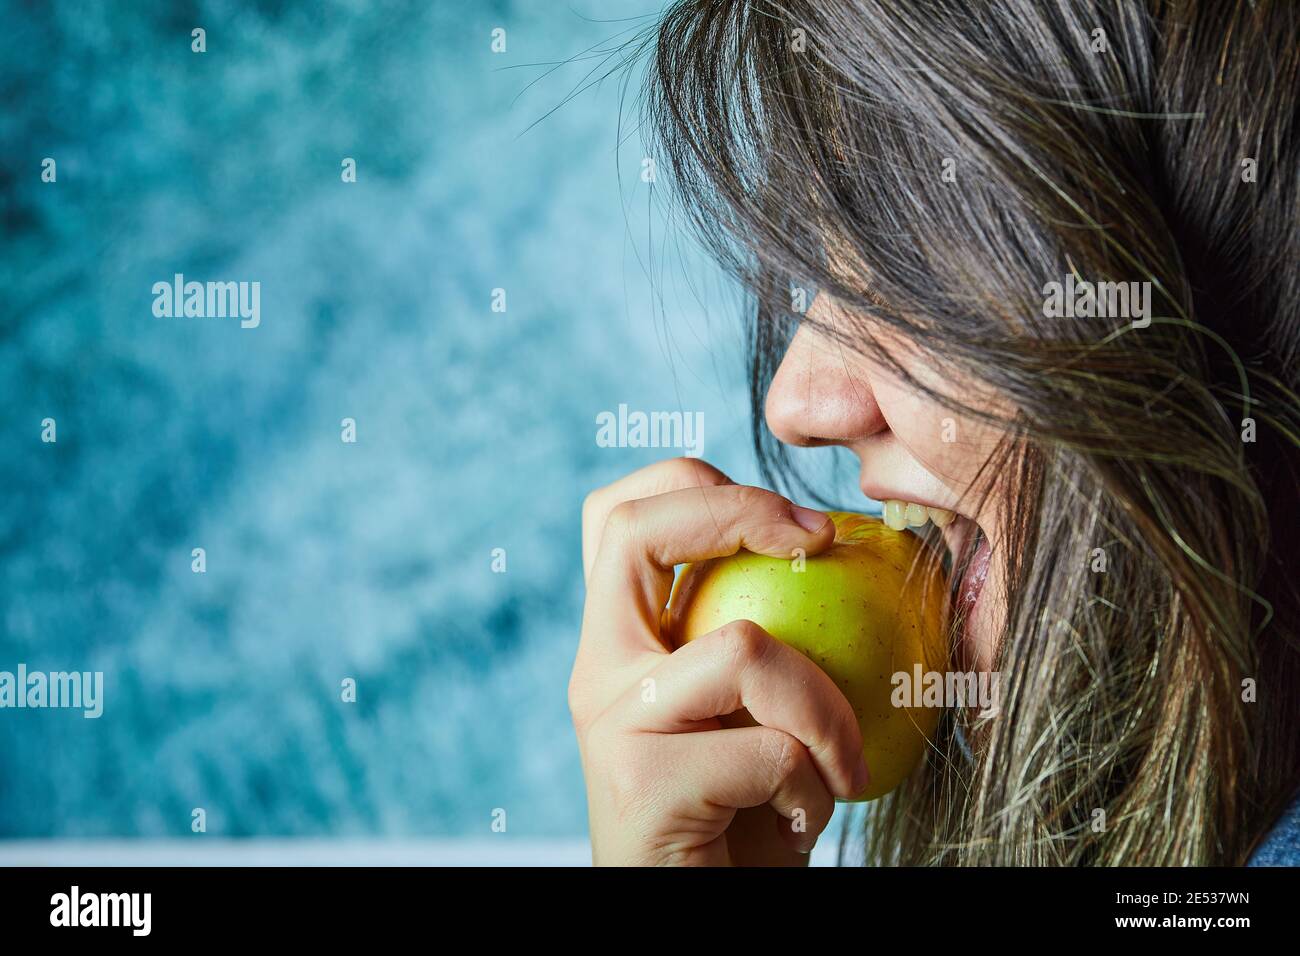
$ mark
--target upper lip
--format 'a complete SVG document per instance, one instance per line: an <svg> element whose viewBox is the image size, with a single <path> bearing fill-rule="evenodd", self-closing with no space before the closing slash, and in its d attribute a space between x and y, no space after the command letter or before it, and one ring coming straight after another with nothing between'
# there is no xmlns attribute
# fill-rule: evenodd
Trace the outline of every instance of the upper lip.
<svg viewBox="0 0 1300 956"><path fill-rule="evenodd" d="M866 496L880 502L892 499L950 511L956 516L956 520L940 530L941 538L954 565L965 560L968 556L969 546L980 526L976 519L954 508L951 502L940 502L935 499L917 495L913 492L876 483L863 476L860 481L860 488Z"/></svg>
<svg viewBox="0 0 1300 956"><path fill-rule="evenodd" d="M906 492L876 484L863 480L860 485L862 491L868 497L881 502L891 499L949 511L966 518L950 504L917 496L911 492Z"/></svg>

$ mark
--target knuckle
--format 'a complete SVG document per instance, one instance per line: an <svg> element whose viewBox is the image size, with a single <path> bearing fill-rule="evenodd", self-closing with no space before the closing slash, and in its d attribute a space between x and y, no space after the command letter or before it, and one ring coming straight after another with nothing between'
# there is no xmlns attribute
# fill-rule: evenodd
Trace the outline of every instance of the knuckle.
<svg viewBox="0 0 1300 956"><path fill-rule="evenodd" d="M786 498L766 489L750 486L737 486L736 496L739 504L745 514L756 514L780 516L787 506Z"/></svg>
<svg viewBox="0 0 1300 956"><path fill-rule="evenodd" d="M808 752L801 742L789 734L777 731L766 735L763 740L761 751L762 758L771 771L773 780L786 780L793 776L809 758Z"/></svg>
<svg viewBox="0 0 1300 956"><path fill-rule="evenodd" d="M607 791L617 807L626 808L642 804L656 785L656 777L646 755L635 739L625 736L613 737L602 733L599 737L599 756Z"/></svg>
<svg viewBox="0 0 1300 956"><path fill-rule="evenodd" d="M602 699L601 689L602 683L598 678L598 671L589 664L585 666L579 661L571 673L567 689L567 702L571 720L580 745L585 748L600 748L608 737L609 715L610 708Z"/></svg>
<svg viewBox="0 0 1300 956"><path fill-rule="evenodd" d="M646 803L658 784L658 772L655 767L653 748L647 736L623 730L607 711L591 721L584 732L585 758L591 782L597 783L611 804L624 811Z"/></svg>
<svg viewBox="0 0 1300 956"><path fill-rule="evenodd" d="M621 501L610 510L605 523L606 529L620 532L625 535L631 535L638 521L639 507L636 499Z"/></svg>
<svg viewBox="0 0 1300 956"><path fill-rule="evenodd" d="M591 491L584 497L582 505L582 523L584 528L593 528L600 514L605 510L609 492L608 485Z"/></svg>
<svg viewBox="0 0 1300 956"><path fill-rule="evenodd" d="M579 729L586 724L586 701L585 682L580 676L576 666L570 676L567 688L567 703L572 723Z"/></svg>
<svg viewBox="0 0 1300 956"><path fill-rule="evenodd" d="M682 456L662 461L658 466L660 481L665 488L672 488L685 487L700 483L702 475L700 466L692 459Z"/></svg>
<svg viewBox="0 0 1300 956"><path fill-rule="evenodd" d="M741 619L723 626L718 633L718 639L723 652L729 660L739 665L746 667L761 663L771 648L772 639L761 627L752 621Z"/></svg>
<svg viewBox="0 0 1300 956"><path fill-rule="evenodd" d="M725 482L726 478L714 468L699 459L683 456L662 460L657 466L657 482L662 492L686 488L717 485Z"/></svg>

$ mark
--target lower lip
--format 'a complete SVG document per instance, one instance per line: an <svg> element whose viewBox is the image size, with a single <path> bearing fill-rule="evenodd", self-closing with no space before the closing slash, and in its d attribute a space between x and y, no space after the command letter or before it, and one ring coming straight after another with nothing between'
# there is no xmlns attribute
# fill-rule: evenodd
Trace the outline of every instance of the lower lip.
<svg viewBox="0 0 1300 956"><path fill-rule="evenodd" d="M966 566L958 586L955 610L969 620L973 613L987 578L991 555L991 546L988 537L982 537Z"/></svg>

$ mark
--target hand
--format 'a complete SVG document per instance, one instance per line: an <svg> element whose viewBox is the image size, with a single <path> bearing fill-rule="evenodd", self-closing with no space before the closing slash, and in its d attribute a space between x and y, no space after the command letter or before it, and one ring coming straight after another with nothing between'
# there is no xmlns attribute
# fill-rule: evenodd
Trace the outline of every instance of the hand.
<svg viewBox="0 0 1300 956"><path fill-rule="evenodd" d="M790 559L797 547L813 555L831 544L835 527L825 514L801 508L773 492L734 484L713 467L692 458L654 464L589 495L583 507L583 558L588 590L580 644L568 691L587 784L593 860L597 865L692 864L704 865L801 864L832 815L835 796L850 798L868 786L860 733L852 708L831 679L807 658L747 621L735 621L674 651L660 637L660 618L670 593L675 565L734 553L740 549ZM740 722L728 716L744 708L753 720Z"/></svg>

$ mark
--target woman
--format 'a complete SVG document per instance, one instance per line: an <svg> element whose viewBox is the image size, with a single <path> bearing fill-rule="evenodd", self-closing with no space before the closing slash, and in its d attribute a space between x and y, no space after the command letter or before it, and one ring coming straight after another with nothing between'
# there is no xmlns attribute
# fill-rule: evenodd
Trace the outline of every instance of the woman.
<svg viewBox="0 0 1300 956"><path fill-rule="evenodd" d="M935 507L951 557L957 610L952 667L1002 673L999 716L947 710L930 757L891 795L868 806L865 861L880 864L1202 865L1284 861L1297 827L1273 829L1300 786L1300 601L1295 566L1300 455L1297 361L1300 350L1300 8L1290 3L934 3L684 0L655 29L647 116L697 231L752 294L752 388L757 442L769 481L789 474L789 448L838 444L857 455L867 498ZM676 564L746 548L776 556L825 548L833 533L825 516L769 491L737 486L708 464L682 460L649 467L589 496L583 514L588 597L569 694L586 775L596 863L790 863L804 859L839 798L852 797L869 778L852 712L840 692L810 661L742 621L669 654L657 632ZM722 718L744 706L759 726L724 728ZM818 290L803 315L789 287ZM641 701L644 678L662 689L655 707Z"/></svg>

